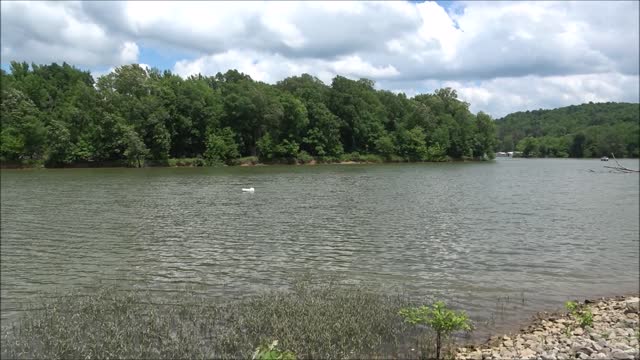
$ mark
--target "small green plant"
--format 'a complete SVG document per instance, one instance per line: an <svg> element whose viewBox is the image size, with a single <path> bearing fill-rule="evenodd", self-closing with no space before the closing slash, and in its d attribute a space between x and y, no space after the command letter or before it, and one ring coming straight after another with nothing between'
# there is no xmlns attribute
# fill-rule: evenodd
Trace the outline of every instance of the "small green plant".
<svg viewBox="0 0 640 360"><path fill-rule="evenodd" d="M592 326L593 322L593 316L592 312L588 309L581 311L579 315L578 314L578 319L581 327Z"/></svg>
<svg viewBox="0 0 640 360"><path fill-rule="evenodd" d="M579 304L574 301L569 301L565 302L565 308L573 314L578 310L579 306Z"/></svg>
<svg viewBox="0 0 640 360"><path fill-rule="evenodd" d="M258 347L253 355L252 360L296 360L296 357L294 353L290 351L282 351L277 348L278 340L274 340L270 345L263 345Z"/></svg>
<svg viewBox="0 0 640 360"><path fill-rule="evenodd" d="M444 302L439 301L434 303L431 307L427 306L414 307L404 308L399 311L399 315L403 317L405 321L413 325L426 325L431 327L436 333L436 359L440 359L442 340L454 332L459 331L469 331L472 329L470 320L464 311L457 312L447 308Z"/></svg>
<svg viewBox="0 0 640 360"><path fill-rule="evenodd" d="M571 337L573 329L574 328L570 325L568 325L565 329L565 335L567 338Z"/></svg>
<svg viewBox="0 0 640 360"><path fill-rule="evenodd" d="M567 301L565 304L566 309L570 312L573 317L577 319L581 327L592 326L593 322L593 315L590 309L586 309L581 305L574 301Z"/></svg>

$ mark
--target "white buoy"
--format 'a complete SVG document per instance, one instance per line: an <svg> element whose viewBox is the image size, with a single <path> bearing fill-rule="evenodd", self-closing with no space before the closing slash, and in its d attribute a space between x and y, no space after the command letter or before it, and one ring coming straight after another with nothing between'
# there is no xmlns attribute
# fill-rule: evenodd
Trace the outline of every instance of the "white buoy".
<svg viewBox="0 0 640 360"><path fill-rule="evenodd" d="M252 193L256 190L252 187L250 188L242 188L242 191L245 192L250 192Z"/></svg>

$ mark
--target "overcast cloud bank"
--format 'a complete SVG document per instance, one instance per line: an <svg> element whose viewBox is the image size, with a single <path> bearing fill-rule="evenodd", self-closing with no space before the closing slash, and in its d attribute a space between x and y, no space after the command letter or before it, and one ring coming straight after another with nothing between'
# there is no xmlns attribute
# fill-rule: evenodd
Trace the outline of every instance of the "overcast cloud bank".
<svg viewBox="0 0 640 360"><path fill-rule="evenodd" d="M639 2L457 2L444 7L437 3L380 2L1 2L1 48L2 64L13 60L39 63L66 62L93 71L141 61L155 67L154 58L141 58L142 49L153 49L158 52L181 54L171 69L182 76L200 73L209 75L235 68L259 80L272 83L289 76L310 73L328 83L338 74L353 78L365 77L377 81L377 87L414 95L446 86L456 88L461 98L471 103L471 111L484 111L498 117L513 111L555 107L592 101L639 101Z"/></svg>

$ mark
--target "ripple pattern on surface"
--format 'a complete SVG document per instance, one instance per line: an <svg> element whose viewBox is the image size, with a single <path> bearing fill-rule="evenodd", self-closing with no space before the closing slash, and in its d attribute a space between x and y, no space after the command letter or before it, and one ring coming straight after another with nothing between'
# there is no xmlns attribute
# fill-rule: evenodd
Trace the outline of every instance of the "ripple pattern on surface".
<svg viewBox="0 0 640 360"><path fill-rule="evenodd" d="M270 287L285 286L292 277L304 271L325 275L340 274L350 281L405 288L417 296L440 297L469 310L472 316L487 317L487 310L495 306L497 296L522 293L531 309L573 297L638 290L638 175L587 172L602 165L592 160L526 160L510 159L480 164L408 164L368 166L270 167L212 169L190 168L168 169L95 169L24 171L2 171L1 272L2 319L7 319L38 293L69 288L94 288L105 282L162 292L178 291L185 287L198 288L220 298L245 296ZM257 188L253 195L239 190L248 185Z"/></svg>

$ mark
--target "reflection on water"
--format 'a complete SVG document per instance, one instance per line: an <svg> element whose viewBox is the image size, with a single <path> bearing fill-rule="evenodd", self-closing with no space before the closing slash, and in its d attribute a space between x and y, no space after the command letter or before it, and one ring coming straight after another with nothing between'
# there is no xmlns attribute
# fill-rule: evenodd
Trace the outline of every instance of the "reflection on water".
<svg viewBox="0 0 640 360"><path fill-rule="evenodd" d="M299 167L285 166L208 169L199 168L16 170L2 170L1 275L2 319L9 319L35 294L55 290L96 287L103 283L168 292L191 286L220 299L237 298L274 287L286 286L294 275L307 271L321 275L338 275L350 282L363 282L377 288L400 288L427 299L441 298L468 311L473 318L488 321L498 313L512 318L519 308L529 315L535 310L557 306L567 298L638 292L639 194L638 174L606 173L598 160L543 160L501 159L489 163L368 165ZM501 307L498 297L516 299ZM255 187L255 193L242 193L241 187ZM639 168L637 160L627 160L626 166Z"/></svg>

